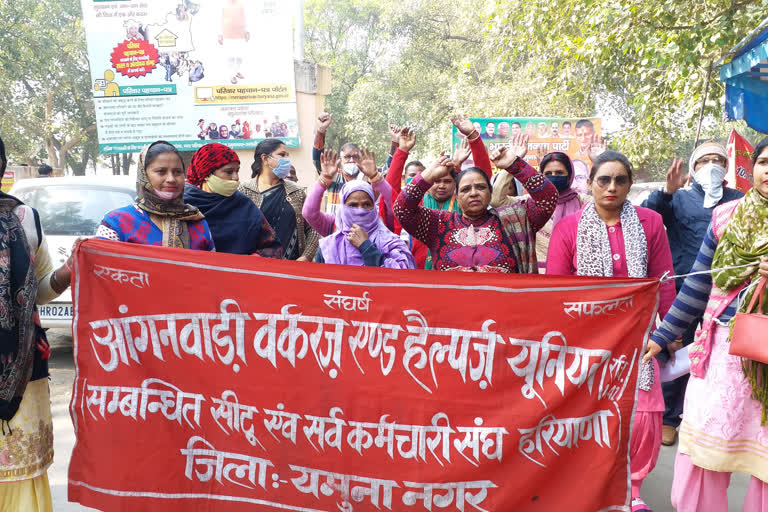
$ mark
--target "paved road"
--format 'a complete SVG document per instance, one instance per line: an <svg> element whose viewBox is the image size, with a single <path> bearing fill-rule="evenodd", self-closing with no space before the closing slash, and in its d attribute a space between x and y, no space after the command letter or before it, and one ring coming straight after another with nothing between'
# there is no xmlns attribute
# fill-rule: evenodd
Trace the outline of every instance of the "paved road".
<svg viewBox="0 0 768 512"><path fill-rule="evenodd" d="M55 456L53 465L49 472L49 478L52 488L54 512L82 512L94 510L67 501L67 471L69 460L74 443L74 432L68 410L74 376L71 336L64 330L51 330L48 335L53 350L50 363L51 373L51 391L54 428ZM674 512L669 501L675 451L675 447L662 447L658 463L654 471L646 480L643 491L644 497L655 512ZM744 475L734 475L729 493L729 510L741 510L749 479Z"/></svg>

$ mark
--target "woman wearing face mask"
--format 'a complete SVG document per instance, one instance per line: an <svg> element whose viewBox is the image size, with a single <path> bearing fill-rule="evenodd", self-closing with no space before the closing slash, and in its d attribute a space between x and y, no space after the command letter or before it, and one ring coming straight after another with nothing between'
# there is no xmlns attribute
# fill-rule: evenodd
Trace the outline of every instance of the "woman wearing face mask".
<svg viewBox="0 0 768 512"><path fill-rule="evenodd" d="M549 221L536 234L536 248L538 264L540 273L545 273L548 249L553 229L563 218L580 210L583 205L592 200L587 194L581 194L572 188L574 180L574 169L572 161L567 154L560 152L551 152L540 158L540 169L543 175L556 186L559 196L556 209ZM494 191L491 201L493 207L505 206L519 200L517 197L507 195L507 190L513 186L514 178L508 173L499 173L501 175L494 185Z"/></svg>
<svg viewBox="0 0 768 512"><path fill-rule="evenodd" d="M633 278L659 278L673 270L670 250L661 216L648 209L634 206L626 199L632 184L631 164L623 154L612 151L607 151L595 158L589 181L594 199L577 212L561 220L554 229L549 247L546 274L551 275L570 275ZM655 466L660 449L664 403L659 376L658 363L647 353L640 370L638 399L630 447L630 460L633 512L650 511L640 496L642 482ZM663 316L669 309L675 297L674 284L669 281L662 284L660 290L660 312Z"/></svg>
<svg viewBox="0 0 768 512"><path fill-rule="evenodd" d="M379 217L374 204L374 193L370 184L362 181L353 181L344 185L341 195L342 207L336 212L334 224L335 232L321 240L315 261L323 263L405 269L416 269L416 264L404 241L386 227Z"/></svg>
<svg viewBox="0 0 768 512"><path fill-rule="evenodd" d="M177 149L166 141L157 141L144 149L140 155L137 176L137 203L107 213L101 223L95 236L99 238L132 243L199 250L214 251L214 244L210 231L202 213L195 207L184 203L183 194L185 183L185 174L183 160Z"/></svg>
<svg viewBox="0 0 768 512"><path fill-rule="evenodd" d="M334 230L335 214L326 213L320 210L324 194L328 191L328 184L333 183L338 169L338 156L333 150L327 150L320 155L321 175L311 189L303 208L303 214L308 223L322 236L329 236ZM369 180L375 195L381 199L381 205L391 212L392 190L390 186L378 172L376 168L374 154L367 149L362 151L360 159L360 166L362 174ZM389 230L394 223L393 216L383 215L386 225Z"/></svg>
<svg viewBox="0 0 768 512"><path fill-rule="evenodd" d="M306 199L305 191L294 183L285 179L290 173L291 164L288 151L284 143L277 139L265 139L256 146L252 167L252 179L240 184L239 190L259 207L279 239L283 248L283 259L302 261L312 261L317 251L319 235L305 220L301 213Z"/></svg>
<svg viewBox="0 0 768 512"><path fill-rule="evenodd" d="M531 197L518 201L515 205L489 210L492 189L489 176L481 169L474 167L467 168L456 176L457 198L461 212L439 211L420 206L423 195L440 179L455 167L450 157L442 156L426 170L412 180L398 196L394 210L404 229L414 237L427 245L432 256L434 268L441 271L468 271L502 273L537 273L535 234L548 220L555 208L558 195L555 186L524 161L527 149L528 136L516 136L512 141L510 151L505 147L495 150L490 157L495 165L518 178L531 193Z"/></svg>
<svg viewBox="0 0 768 512"><path fill-rule="evenodd" d="M724 512L737 509L729 507L727 492L732 472L746 473L751 476L742 510L760 512L768 511L768 381L765 377L768 372L765 364L730 354L732 329L735 315L746 310L758 289L768 277L768 137L756 145L752 158L754 186L741 199L720 205L713 212L711 222L691 272L701 272L687 277L671 309L649 341L649 354L656 354L664 350L673 351L672 344L696 318L703 316L702 326L689 350L691 372L685 395L684 415L680 430L679 450L675 462L671 501L678 512ZM752 332L752 343L765 343L765 332Z"/></svg>
<svg viewBox="0 0 768 512"><path fill-rule="evenodd" d="M282 247L274 232L259 208L249 199L238 191L240 162L236 153L228 147L218 143L210 143L199 149L195 154L187 171L187 183L185 187L184 198L185 202L199 208L204 215L210 228L217 251L226 253L246 255L257 254L265 257L282 258Z"/></svg>

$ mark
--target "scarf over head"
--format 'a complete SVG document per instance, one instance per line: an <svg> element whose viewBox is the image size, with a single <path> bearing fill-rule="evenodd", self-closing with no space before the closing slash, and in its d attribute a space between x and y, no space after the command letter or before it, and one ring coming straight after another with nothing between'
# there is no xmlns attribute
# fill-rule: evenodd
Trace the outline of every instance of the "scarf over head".
<svg viewBox="0 0 768 512"><path fill-rule="evenodd" d="M748 267L729 270L714 270L713 275L713 283L719 288L727 292L741 286L756 276L761 257L768 256L768 199L765 198L753 187L747 193L735 209L715 252L712 268L717 269L752 264ZM752 387L752 398L762 403L762 425L768 424L768 365L761 362L743 359L744 372ZM744 312L748 306L755 289L751 288L742 299L739 311Z"/></svg>
<svg viewBox="0 0 768 512"><path fill-rule="evenodd" d="M0 195L0 251L3 255L4 260L0 266L0 420L10 421L18 410L26 387L32 376L36 348L40 349L45 359L49 353L48 346L44 331L40 328L35 303L38 287L38 283L35 273L34 256L30 251L25 233L19 219L13 210L22 203L17 199L4 193Z"/></svg>
<svg viewBox="0 0 768 512"><path fill-rule="evenodd" d="M409 268L415 268L413 257L402 239L390 231L380 219L376 208L373 189L369 183L355 180L346 183L342 189L341 196L342 206L337 210L335 220L335 232L320 241L320 247L325 263L363 266L363 260L360 250L349 242L346 238L355 223L368 233L369 241L375 245L385 258L385 267L390 267L386 260L394 260L399 262L408 261L412 262ZM374 203L374 208L370 210L345 206L346 201L353 192L364 191ZM406 268L393 263L390 268Z"/></svg>
<svg viewBox="0 0 768 512"><path fill-rule="evenodd" d="M572 188L573 181L575 176L573 162L567 154L559 152L552 152L544 156L540 164L540 172L544 173L544 169L549 162L556 161L560 161L553 158L556 154L564 156L567 161L565 165L568 172L568 189L559 193L557 205L552 217L552 227L556 226L563 218L577 212L582 207L578 192Z"/></svg>
<svg viewBox="0 0 768 512"><path fill-rule="evenodd" d="M163 247L190 248L190 240L187 222L203 220L204 216L196 207L185 204L183 198L183 190L179 190L179 196L171 200L161 199L156 193L148 178L145 165L146 154L151 146L158 143L170 144L163 141L159 141L144 148L140 155L137 176L137 206L142 210L148 213L153 221L158 223L163 233Z"/></svg>
<svg viewBox="0 0 768 512"><path fill-rule="evenodd" d="M194 155L187 171L187 182L197 187L201 187L205 180L217 170L233 162L240 163L239 157L235 151L224 145L219 143L209 143L200 148Z"/></svg>
<svg viewBox="0 0 768 512"><path fill-rule="evenodd" d="M613 277L613 260L607 227L599 215L593 202L584 205L577 229L576 252L577 275L584 276L592 276ZM629 201L625 201L620 215L621 226L624 242L625 254L629 278L647 278L648 253L647 240L644 230L634 207ZM640 366L639 383L640 388L645 391L650 391L654 381L653 361Z"/></svg>

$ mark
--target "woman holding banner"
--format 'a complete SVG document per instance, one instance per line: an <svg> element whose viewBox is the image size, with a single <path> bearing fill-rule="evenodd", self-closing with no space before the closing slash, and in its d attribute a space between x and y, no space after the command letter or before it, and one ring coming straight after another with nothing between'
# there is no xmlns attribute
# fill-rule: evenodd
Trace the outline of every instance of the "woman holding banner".
<svg viewBox="0 0 768 512"><path fill-rule="evenodd" d="M302 261L312 261L317 251L319 235L304 218L302 212L307 196L303 189L291 181L284 179L290 175L291 167L290 156L284 143L280 139L271 138L261 141L255 148L251 179L240 184L239 190L259 207L267 220L274 230L283 247L283 259Z"/></svg>
<svg viewBox="0 0 768 512"><path fill-rule="evenodd" d="M648 355L654 355L670 345L701 315L704 320L689 350L691 373L686 392L672 491L672 503L679 512L724 512L728 510L727 490L732 471L745 472L752 476L743 507L744 512L768 511L768 374L768 365L730 354L733 320L737 313L746 311L756 290L768 277L768 141L766 137L757 146L752 158L754 185L743 198L716 207L710 225L691 272L700 272L686 278L676 300L649 344ZM751 337L751 343L764 343L766 333L760 332Z"/></svg>
<svg viewBox="0 0 768 512"><path fill-rule="evenodd" d="M671 253L661 216L651 210L634 206L626 199L632 184L632 172L630 163L624 155L613 151L607 151L595 158L589 181L594 199L578 212L567 217L555 226L549 246L546 273L550 275L570 275L645 278L650 277L661 278L664 274L673 272ZM664 404L657 362L648 357L640 369L638 400L630 447L630 462L632 489L632 512L649 511L640 495L643 480L655 467L660 450ZM660 311L662 315L668 311L675 297L674 281L661 284L660 297Z"/></svg>
<svg viewBox="0 0 768 512"><path fill-rule="evenodd" d="M11 196L0 192L0 251L3 255L0 271L0 447L0 511L48 512L53 510L47 472L53 460L53 428L48 381L48 360L50 351L45 332L41 326L35 305L47 303L61 294L70 285L72 257L61 267L54 270L37 212ZM4 144L0 138L0 179L5 172L6 160Z"/></svg>
<svg viewBox="0 0 768 512"><path fill-rule="evenodd" d="M399 195L394 208L396 216L406 231L427 245L431 253L434 269L459 271L538 273L535 246L535 234L548 220L555 209L558 196L557 188L523 160L527 150L527 135L513 138L511 151L503 146L492 153L491 159L498 168L504 169L522 182L530 194L530 198L519 200L514 205L489 210L492 191L489 176L482 170L476 167L467 168L456 175L458 205L462 213L433 210L420 205L422 198L435 182L449 173L455 166L449 157L443 155L426 170L411 181Z"/></svg>
<svg viewBox="0 0 768 512"><path fill-rule="evenodd" d="M195 207L184 203L183 196L185 181L185 172L182 156L174 146L164 141L158 141L144 148L140 156L137 177L137 203L107 213L98 228L96 238L148 245L214 251L214 244L210 231L202 213Z"/></svg>
<svg viewBox="0 0 768 512"><path fill-rule="evenodd" d="M259 208L248 198L238 191L240 161L235 151L220 143L210 143L199 149L193 157L187 172L187 182L184 193L185 202L199 209L204 214L218 252L246 255L257 254L265 257L282 258L282 247L274 232Z"/></svg>
<svg viewBox="0 0 768 512"><path fill-rule="evenodd" d="M551 152L540 158L539 167L543 175L555 185L559 193L556 209L548 222L536 234L536 249L539 272L544 273L546 269L547 252L554 227L564 218L579 211L583 205L593 199L585 194L581 194L572 188L575 175L573 163L567 154L560 152ZM494 185L494 190L490 205L496 208L519 201L518 197L509 196L508 191L515 182L514 177L508 173L499 173L500 175Z"/></svg>

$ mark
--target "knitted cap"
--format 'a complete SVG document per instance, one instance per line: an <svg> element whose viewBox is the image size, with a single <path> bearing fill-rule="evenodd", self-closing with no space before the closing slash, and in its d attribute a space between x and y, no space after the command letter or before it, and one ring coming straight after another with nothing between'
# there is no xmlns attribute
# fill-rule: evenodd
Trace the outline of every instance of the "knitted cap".
<svg viewBox="0 0 768 512"><path fill-rule="evenodd" d="M707 141L696 148L693 152L689 161L689 170L692 174L694 172L695 164L699 159L705 155L712 154L716 154L722 156L727 161L728 158L726 148L720 144L714 141Z"/></svg>

